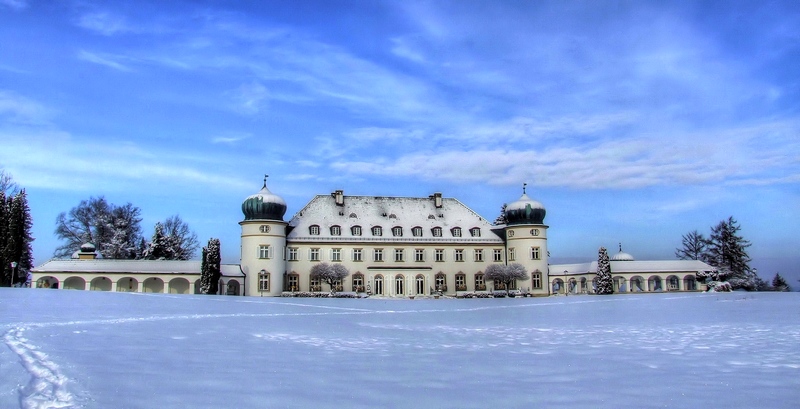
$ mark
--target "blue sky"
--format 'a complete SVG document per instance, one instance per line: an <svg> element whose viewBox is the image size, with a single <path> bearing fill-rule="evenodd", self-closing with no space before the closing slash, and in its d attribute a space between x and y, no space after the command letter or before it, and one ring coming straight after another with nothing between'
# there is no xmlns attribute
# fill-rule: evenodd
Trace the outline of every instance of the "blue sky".
<svg viewBox="0 0 800 409"><path fill-rule="evenodd" d="M36 264L48 260L56 246L54 218L89 197L102 195L115 204L131 202L143 209L145 235L150 236L155 222L180 213L204 243L211 237L221 238L225 262L238 262L240 203L247 196L259 190L264 173L270 174L269 187L288 201L287 220L314 196L342 188L346 194L424 196L440 190L493 221L503 203L517 200L526 181L529 194L546 205L553 261L592 260L599 246L616 248L618 242L637 258L672 258L684 232L703 231L731 215L740 222L759 274L769 278L776 272L800 279L798 243L800 215L800 4L785 2L352 1L228 2L52 2L0 0L0 165L28 190L34 221Z"/></svg>

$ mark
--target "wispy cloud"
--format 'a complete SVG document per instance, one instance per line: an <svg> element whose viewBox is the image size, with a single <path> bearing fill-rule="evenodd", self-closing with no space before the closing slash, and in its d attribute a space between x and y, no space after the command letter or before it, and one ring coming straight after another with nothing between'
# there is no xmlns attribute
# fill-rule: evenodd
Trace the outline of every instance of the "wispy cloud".
<svg viewBox="0 0 800 409"><path fill-rule="evenodd" d="M0 5L16 10L21 10L27 7L28 7L28 2L25 0L0 0Z"/></svg>
<svg viewBox="0 0 800 409"><path fill-rule="evenodd" d="M214 137L211 139L212 143L217 144L234 144L243 140L250 138L252 135L249 133L237 133L227 133L226 134Z"/></svg>
<svg viewBox="0 0 800 409"><path fill-rule="evenodd" d="M8 124L43 125L49 123L53 111L45 107L36 101L13 92L5 90L0 90L0 124L4 123Z"/></svg>
<svg viewBox="0 0 800 409"><path fill-rule="evenodd" d="M268 108L269 104L270 94L269 90L263 85L257 82L245 84L227 93L232 102L232 107L234 111L248 115L254 115Z"/></svg>
<svg viewBox="0 0 800 409"><path fill-rule="evenodd" d="M84 14L80 16L77 22L78 26L98 33L107 36L109 36L124 32L131 31L131 27L128 26L125 20L122 16L106 11L97 11Z"/></svg>
<svg viewBox="0 0 800 409"><path fill-rule="evenodd" d="M132 71L131 68L115 60L126 59L123 57L105 54L98 54L83 50L82 50L77 53L77 58L81 60L105 66L120 71Z"/></svg>

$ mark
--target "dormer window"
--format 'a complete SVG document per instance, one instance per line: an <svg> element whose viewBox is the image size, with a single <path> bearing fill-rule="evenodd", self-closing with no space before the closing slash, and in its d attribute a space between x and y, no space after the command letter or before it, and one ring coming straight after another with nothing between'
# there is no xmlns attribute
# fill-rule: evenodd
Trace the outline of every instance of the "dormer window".
<svg viewBox="0 0 800 409"><path fill-rule="evenodd" d="M357 218L357 217L356 213L350 213L349 217L352 218Z"/></svg>
<svg viewBox="0 0 800 409"><path fill-rule="evenodd" d="M395 219L398 217L394 214L391 214L387 217L391 219Z"/></svg>
<svg viewBox="0 0 800 409"><path fill-rule="evenodd" d="M352 226L351 229L351 234L354 236L361 236L362 234L362 230L361 226Z"/></svg>
<svg viewBox="0 0 800 409"><path fill-rule="evenodd" d="M421 237L423 233L423 231L422 227L417 226L417 227L412 228L412 235L415 237Z"/></svg>
<svg viewBox="0 0 800 409"><path fill-rule="evenodd" d="M434 227L432 230L432 235L435 237L442 237L442 228L440 227Z"/></svg>
<svg viewBox="0 0 800 409"><path fill-rule="evenodd" d="M320 234L320 227L317 225L313 225L309 227L309 234L315 236Z"/></svg>
<svg viewBox="0 0 800 409"><path fill-rule="evenodd" d="M455 237L461 237L462 235L461 229L460 227L456 227L452 229L451 230L452 236Z"/></svg>
<svg viewBox="0 0 800 409"><path fill-rule="evenodd" d="M372 228L372 235L375 236L382 236L382 228L379 226L375 226L373 227Z"/></svg>
<svg viewBox="0 0 800 409"><path fill-rule="evenodd" d="M330 227L330 232L331 236L340 236L341 234L341 227L337 225Z"/></svg>
<svg viewBox="0 0 800 409"><path fill-rule="evenodd" d="M481 236L480 232L480 228L476 227L470 229L470 233L472 237L479 237Z"/></svg>
<svg viewBox="0 0 800 409"><path fill-rule="evenodd" d="M403 231L402 227L397 226L392 228L392 232L393 236L398 237L402 237L403 233Z"/></svg>

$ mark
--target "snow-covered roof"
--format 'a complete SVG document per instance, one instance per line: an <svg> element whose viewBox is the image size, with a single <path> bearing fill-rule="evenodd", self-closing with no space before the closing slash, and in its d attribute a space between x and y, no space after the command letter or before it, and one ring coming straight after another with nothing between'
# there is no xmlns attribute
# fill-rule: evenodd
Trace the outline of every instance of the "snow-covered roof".
<svg viewBox="0 0 800 409"><path fill-rule="evenodd" d="M612 274L621 273L653 273L684 272L686 273L715 270L710 265L698 260L675 260L617 261L610 261ZM566 275L575 275L591 273L594 274L597 272L597 261L574 264L554 264L549 266L550 275L558 276L567 271Z"/></svg>
<svg viewBox="0 0 800 409"><path fill-rule="evenodd" d="M293 241L323 241L327 240L348 241L381 241L404 242L435 241L493 243L502 244L503 240L492 230L495 226L456 199L437 196L423 198L360 196L340 196L340 205L335 195L317 195L289 221L290 231L286 240ZM382 227L382 236L376 237L372 235L371 228L376 226ZM361 226L362 236L352 236L352 226ZM340 226L341 236L332 236L330 227ZM392 234L392 227L402 227L402 236L397 237ZM413 237L412 231L414 227L422 227L422 236ZM310 235L310 228L313 224L319 226L319 235ZM434 237L432 230L439 226L442 230L442 237ZM457 227L461 228L461 237L455 237L451 230ZM474 236L470 233L473 228L479 228L479 234ZM437 201L441 206L437 208Z"/></svg>
<svg viewBox="0 0 800 409"><path fill-rule="evenodd" d="M70 259L54 259L32 269L32 273L59 273L63 272L88 273L129 274L200 274L202 263L198 260L181 261L177 260L125 260L103 259L84 260ZM238 264L222 264L220 268L223 276L234 277L244 277Z"/></svg>

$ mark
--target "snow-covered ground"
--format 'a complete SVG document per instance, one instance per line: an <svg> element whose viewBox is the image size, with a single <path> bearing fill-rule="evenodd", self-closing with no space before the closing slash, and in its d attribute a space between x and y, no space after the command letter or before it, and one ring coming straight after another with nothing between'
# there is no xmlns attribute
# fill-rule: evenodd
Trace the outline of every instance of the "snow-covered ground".
<svg viewBox="0 0 800 409"><path fill-rule="evenodd" d="M0 408L84 407L89 408L337 408L638 407L696 408L701 407L797 407L800 403L800 293L666 294L558 297L540 299L404 300L368 299L291 299L137 294L25 289L0 289L0 307L4 347L0 348Z"/></svg>

